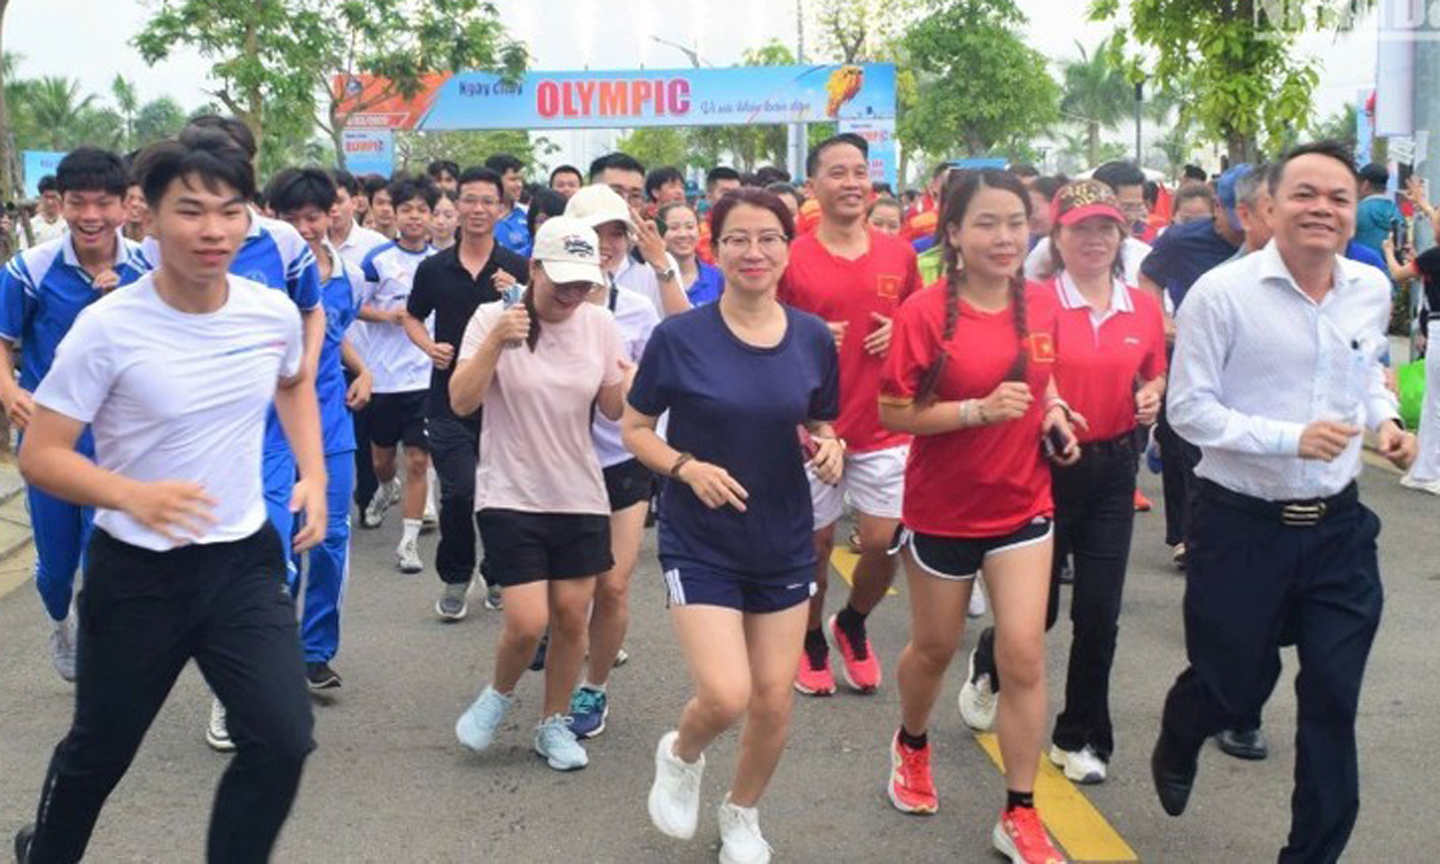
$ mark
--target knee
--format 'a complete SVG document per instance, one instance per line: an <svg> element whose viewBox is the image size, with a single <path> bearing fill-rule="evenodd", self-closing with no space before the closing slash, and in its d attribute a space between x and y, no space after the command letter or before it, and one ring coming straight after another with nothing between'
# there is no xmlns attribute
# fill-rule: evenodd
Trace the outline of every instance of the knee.
<svg viewBox="0 0 1440 864"><path fill-rule="evenodd" d="M532 612L511 609L507 602L504 612L504 638L525 644L538 642L544 634L550 622L548 616L543 608Z"/></svg>
<svg viewBox="0 0 1440 864"><path fill-rule="evenodd" d="M1028 689L1040 686L1044 680L1044 663L1045 657L1043 640L1038 639L1015 643L1009 643L998 639L996 645L996 661L1006 688Z"/></svg>
<svg viewBox="0 0 1440 864"><path fill-rule="evenodd" d="M958 648L959 634L941 636L913 638L909 646L910 657L924 673L937 676L942 675L945 671Z"/></svg>
<svg viewBox="0 0 1440 864"><path fill-rule="evenodd" d="M774 732L778 732L788 725L793 703L793 688L788 682L783 686L778 686L756 689L752 694L747 707L748 722L757 723Z"/></svg>
<svg viewBox="0 0 1440 864"><path fill-rule="evenodd" d="M733 685L723 688L711 689L697 695L697 704L704 715L715 725L728 727L737 722L750 706L750 691L748 687L737 685Z"/></svg>
<svg viewBox="0 0 1440 864"><path fill-rule="evenodd" d="M558 606L553 609L550 619L550 629L553 637L557 638L577 640L583 637L586 631L588 623L588 609L582 605L570 605L568 606Z"/></svg>
<svg viewBox="0 0 1440 864"><path fill-rule="evenodd" d="M595 595L595 605L598 610L613 612L625 609L628 602L629 580L616 577L608 577L598 580Z"/></svg>

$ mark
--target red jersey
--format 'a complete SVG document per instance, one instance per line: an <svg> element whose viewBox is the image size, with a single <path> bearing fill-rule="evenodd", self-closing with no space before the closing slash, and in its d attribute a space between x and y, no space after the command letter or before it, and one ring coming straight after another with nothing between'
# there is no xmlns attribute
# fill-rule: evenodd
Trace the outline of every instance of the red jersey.
<svg viewBox="0 0 1440 864"><path fill-rule="evenodd" d="M877 397L883 358L866 352L863 339L878 326L871 313L893 318L903 300L921 288L915 253L910 245L892 236L869 230L869 251L857 259L843 259L828 252L814 232L798 236L791 245L789 263L778 291L781 301L831 322L849 322L839 349L841 408L836 430L852 452L873 451L903 445L909 437L883 429L879 421Z"/></svg>
<svg viewBox="0 0 1440 864"><path fill-rule="evenodd" d="M906 470L902 520L909 529L926 534L964 538L992 538L1012 533L1038 517L1053 515L1050 469L1043 454L1042 429L1046 389L1054 370L1056 303L1041 285L1027 286L1026 337L1023 346L1017 335L1012 307L1000 312L980 311L962 300L953 338L943 345L949 356L933 396L939 402L985 398L1005 380L1022 348L1029 353L1025 380L1035 398L1026 414L1016 420L913 438ZM910 404L942 348L947 300L943 279L908 299L899 310L891 349L880 385L880 399L893 404Z"/></svg>
<svg viewBox="0 0 1440 864"><path fill-rule="evenodd" d="M814 198L810 198L802 203L795 220L797 235L812 233L821 221L821 211L820 206Z"/></svg>
<svg viewBox="0 0 1440 864"><path fill-rule="evenodd" d="M710 218L700 219L698 226L698 235L696 249L696 255L702 261L708 264L716 264L712 247L712 232Z"/></svg>
<svg viewBox="0 0 1440 864"><path fill-rule="evenodd" d="M1081 443L1109 440L1134 430L1136 381L1150 381L1166 372L1163 314L1158 300L1150 293L1116 283L1108 312L1102 322L1097 325L1090 309L1068 278L1055 278L1042 287L1058 303L1055 377L1060 395L1089 422L1086 431L1075 430Z"/></svg>

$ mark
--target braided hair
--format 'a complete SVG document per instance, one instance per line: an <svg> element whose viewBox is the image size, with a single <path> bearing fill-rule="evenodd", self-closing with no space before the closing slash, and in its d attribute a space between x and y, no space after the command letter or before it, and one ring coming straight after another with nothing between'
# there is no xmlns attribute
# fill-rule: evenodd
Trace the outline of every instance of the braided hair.
<svg viewBox="0 0 1440 864"><path fill-rule="evenodd" d="M945 185L942 195L942 214L937 226L937 239L942 251L946 281L945 320L939 353L923 377L918 391L917 402L932 402L948 356L946 345L954 338L959 318L960 289L966 277L958 246L951 242L949 227L962 224L971 201L980 190L988 188L1011 192L1021 201L1028 219L1031 209L1030 198L1019 178L1009 172L992 169L952 172ZM1017 272L1010 278L1009 289L1012 314L1019 349L1015 361L1005 375L1005 381L1024 381L1028 371L1029 353L1026 349L1029 337L1026 304L1026 283L1022 272Z"/></svg>

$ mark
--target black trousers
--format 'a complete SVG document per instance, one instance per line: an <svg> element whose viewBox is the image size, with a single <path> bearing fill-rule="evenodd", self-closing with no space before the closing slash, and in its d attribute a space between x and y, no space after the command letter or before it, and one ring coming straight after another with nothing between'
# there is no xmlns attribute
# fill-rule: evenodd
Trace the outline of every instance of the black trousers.
<svg viewBox="0 0 1440 864"><path fill-rule="evenodd" d="M1200 450L1179 436L1169 423L1166 410L1163 406L1156 426L1156 437L1160 447L1167 545L1172 546L1187 541L1190 510L1194 503L1196 478L1195 469L1200 459Z"/></svg>
<svg viewBox="0 0 1440 864"><path fill-rule="evenodd" d="M227 709L228 726L238 751L219 782L206 846L208 862L266 862L295 796L306 756L313 748L313 723L294 606L286 588L286 569L278 536L268 522L255 535L233 542L190 546L159 553L124 543L97 528L87 549L84 586L78 602L79 636L75 712L70 730L54 751L39 807L29 861L38 864L80 861L106 798L126 772L154 718L186 663L193 658L212 689Z"/></svg>
<svg viewBox="0 0 1440 864"><path fill-rule="evenodd" d="M1133 530L1136 451L1133 436L1085 446L1081 460L1071 467L1052 466L1057 549L1062 543L1073 559L1074 573L1070 615L1073 632L1066 679L1064 708L1056 719L1052 741L1063 750L1077 751L1088 745L1107 762L1114 750L1113 730L1109 708L1109 685L1116 647L1124 584ZM1047 615L1047 631L1058 619L1061 557L1054 558Z"/></svg>
<svg viewBox="0 0 1440 864"><path fill-rule="evenodd" d="M367 507L378 488L378 481L374 471L372 450L366 415L366 411L351 411L356 448L354 455L355 463L355 483L353 496L357 508L363 511ZM348 385L353 382L355 376L346 369L344 377Z"/></svg>
<svg viewBox="0 0 1440 864"><path fill-rule="evenodd" d="M475 478L478 456L479 424L472 420L431 416L426 425L432 460L440 486L439 517L440 536L436 556L436 569L442 581L448 584L466 583L472 579L476 567Z"/></svg>
<svg viewBox="0 0 1440 864"><path fill-rule="evenodd" d="M1178 678L1165 701L1163 732L1176 746L1197 753L1207 736L1255 716L1272 688L1280 645L1293 643L1298 650L1296 763L1290 835L1279 857L1280 862L1334 862L1341 856L1357 818L1359 799L1355 722L1364 670L1381 615L1383 596L1377 557L1378 517L1358 502L1331 510L1326 519L1311 527L1290 527L1222 500L1202 480L1192 522L1184 613L1189 666Z"/></svg>

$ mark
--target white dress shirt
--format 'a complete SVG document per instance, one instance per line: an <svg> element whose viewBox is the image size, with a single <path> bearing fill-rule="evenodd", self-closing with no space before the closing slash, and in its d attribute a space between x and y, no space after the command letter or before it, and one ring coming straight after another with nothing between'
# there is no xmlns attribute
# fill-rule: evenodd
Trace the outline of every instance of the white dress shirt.
<svg viewBox="0 0 1440 864"><path fill-rule="evenodd" d="M1202 450L1197 475L1233 491L1274 502L1333 496L1355 479L1361 471L1359 436L1332 462L1299 458L1299 443L1304 428L1313 421L1329 420L1376 428L1382 421L1399 418L1397 400L1385 386L1381 362L1391 308L1389 283L1377 269L1336 256L1333 286L1318 305L1299 288L1272 241L1262 250L1209 271L1196 282L1179 313L1167 413L1176 432Z"/></svg>

